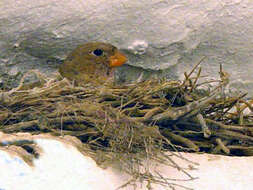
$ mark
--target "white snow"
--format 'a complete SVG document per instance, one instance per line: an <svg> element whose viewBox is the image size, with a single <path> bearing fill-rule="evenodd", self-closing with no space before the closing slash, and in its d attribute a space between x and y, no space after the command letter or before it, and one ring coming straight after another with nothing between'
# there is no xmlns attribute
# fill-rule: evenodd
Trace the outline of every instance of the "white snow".
<svg viewBox="0 0 253 190"><path fill-rule="evenodd" d="M41 157L34 162L35 166L32 168L24 163L20 158L10 155L4 151L0 151L0 190L68 190L72 189L77 190L100 190L104 189L113 190L125 183L129 179L127 175L114 168L103 169L98 167L92 159L84 156L73 147L65 145L61 142L55 140L43 139L38 139L37 141L44 151ZM186 154L185 152L184 156L190 160L198 163L199 166L194 165L195 170L186 170L192 175L199 178L192 181L175 181L173 182L196 190L237 190L241 189L246 190L251 190L253 183L253 157L231 157L203 154ZM175 169L159 165L155 168L166 177L183 179L182 174ZM191 163L180 160L177 160L178 164L187 168ZM154 190L160 190L166 187L154 185ZM137 190L146 189L145 185L138 185ZM122 190L133 190L133 187L129 186ZM184 188L177 187L180 190Z"/></svg>

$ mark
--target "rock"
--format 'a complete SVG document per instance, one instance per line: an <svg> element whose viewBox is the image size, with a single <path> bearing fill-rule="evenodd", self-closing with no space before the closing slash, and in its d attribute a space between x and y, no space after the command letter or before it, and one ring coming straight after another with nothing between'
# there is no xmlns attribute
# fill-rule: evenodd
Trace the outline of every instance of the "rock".
<svg viewBox="0 0 253 190"><path fill-rule="evenodd" d="M120 71L129 78L136 79L143 70L149 69L147 73L161 71L165 77L182 79L184 71L189 71L202 57L206 57L202 64L204 74L217 78L219 69L219 64L223 64L224 70L231 74L231 86L249 92L251 97L253 92L252 66L253 62L253 48L252 44L253 22L252 12L253 8L253 2L249 0L228 0L224 1L210 0L199 0L193 1L181 0L177 1L157 0L147 1L143 0L137 1L126 0L112 1L92 0L82 1L74 0L64 1L40 0L32 2L28 0L17 1L13 0L2 0L0 8L0 59L0 70L10 70L14 67L18 67L22 72L36 68L49 74L56 69L59 61L79 44L89 41L102 41L112 43L128 54L129 60L128 64L134 67L139 73L132 76L131 72Z"/></svg>

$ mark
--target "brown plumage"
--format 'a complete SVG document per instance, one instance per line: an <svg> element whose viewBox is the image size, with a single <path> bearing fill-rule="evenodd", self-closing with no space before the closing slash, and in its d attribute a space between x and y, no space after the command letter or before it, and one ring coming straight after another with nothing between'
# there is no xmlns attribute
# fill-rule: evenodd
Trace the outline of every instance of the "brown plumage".
<svg viewBox="0 0 253 190"><path fill-rule="evenodd" d="M107 43L97 42L92 42L81 45L68 55L66 59L59 69L60 74L63 76L79 85L90 83L97 85L102 84L106 82L112 78L113 74L114 67L118 67L125 63L127 59L116 47L112 45Z"/></svg>

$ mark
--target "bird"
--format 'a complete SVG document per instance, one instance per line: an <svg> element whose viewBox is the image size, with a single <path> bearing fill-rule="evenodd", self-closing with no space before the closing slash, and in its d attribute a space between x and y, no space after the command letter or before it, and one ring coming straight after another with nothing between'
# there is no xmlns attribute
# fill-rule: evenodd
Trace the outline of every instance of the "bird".
<svg viewBox="0 0 253 190"><path fill-rule="evenodd" d="M59 72L62 77L74 82L74 84L81 86L87 84L97 85L101 85L109 81L113 80L114 71L116 67L123 65L127 61L127 57L122 53L118 49L118 48L108 43L100 42L89 42L84 44L80 45L69 54L59 68Z"/></svg>

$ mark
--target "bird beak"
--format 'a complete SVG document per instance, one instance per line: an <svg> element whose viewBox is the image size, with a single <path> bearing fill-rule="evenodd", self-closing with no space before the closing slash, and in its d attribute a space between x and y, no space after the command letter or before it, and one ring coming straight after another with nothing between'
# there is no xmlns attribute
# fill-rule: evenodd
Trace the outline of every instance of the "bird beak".
<svg viewBox="0 0 253 190"><path fill-rule="evenodd" d="M127 60L126 56L120 52L118 50L114 55L109 57L110 67L117 67L123 65Z"/></svg>

